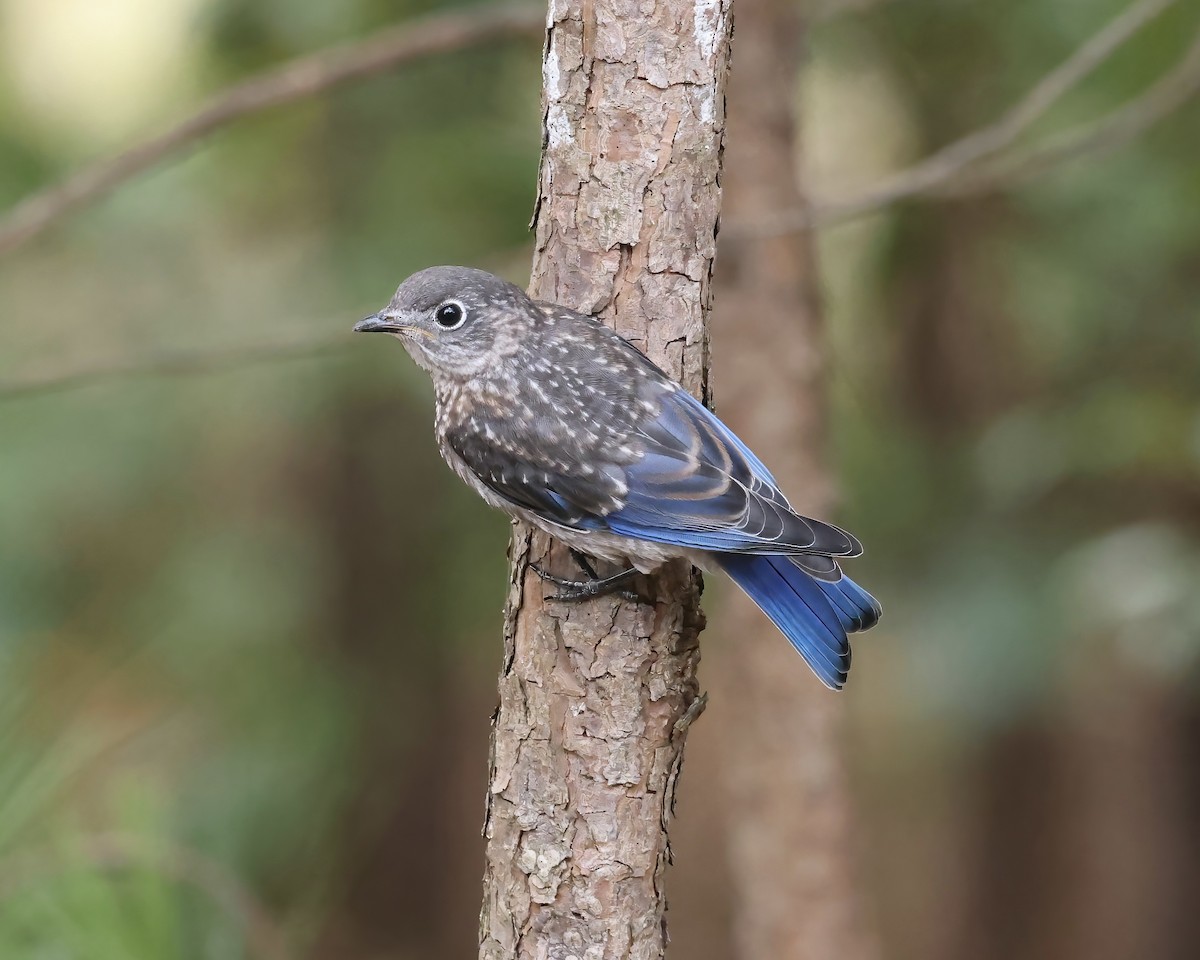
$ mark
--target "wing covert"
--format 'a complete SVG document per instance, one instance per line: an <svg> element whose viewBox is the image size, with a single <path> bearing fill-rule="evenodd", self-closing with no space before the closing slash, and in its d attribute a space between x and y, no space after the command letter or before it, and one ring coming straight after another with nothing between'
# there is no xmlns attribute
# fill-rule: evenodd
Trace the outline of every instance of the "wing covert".
<svg viewBox="0 0 1200 960"><path fill-rule="evenodd" d="M508 443L501 445L465 430L449 430L444 437L446 445L481 483L506 500L558 525L577 528L588 528L617 505L616 498L625 485L619 469L609 465L566 464L530 443L517 446L510 437Z"/></svg>
<svg viewBox="0 0 1200 960"><path fill-rule="evenodd" d="M807 554L846 557L860 555L861 546L855 537L835 526L797 514L774 482L772 475L744 443L709 410L683 390L664 388L656 400L658 414L637 426L643 456L624 470L629 489L622 509L606 518L608 529L630 536L694 549L772 554Z"/></svg>

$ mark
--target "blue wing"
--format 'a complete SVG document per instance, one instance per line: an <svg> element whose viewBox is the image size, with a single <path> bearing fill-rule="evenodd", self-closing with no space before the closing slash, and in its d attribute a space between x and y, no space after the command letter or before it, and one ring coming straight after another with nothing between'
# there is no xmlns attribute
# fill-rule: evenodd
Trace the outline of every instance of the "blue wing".
<svg viewBox="0 0 1200 960"><path fill-rule="evenodd" d="M842 573L836 558L858 556L862 547L853 536L832 525L795 514L764 465L714 414L682 390L669 394L655 418L639 426L642 458L624 469L628 486L623 508L603 518L607 529L632 537L706 551L779 628L825 685L840 690L847 678L852 658L848 634L871 628L882 613L878 601Z"/></svg>
<svg viewBox="0 0 1200 960"><path fill-rule="evenodd" d="M838 527L797 514L777 486L770 472L739 438L710 411L684 390L678 389L659 395L657 414L638 424L636 435L642 457L623 468L627 486L622 507L593 525L625 536L697 550L767 554L810 554L828 557L853 557L863 552L858 540ZM818 577L822 567L832 576L832 565L817 563L809 572Z"/></svg>

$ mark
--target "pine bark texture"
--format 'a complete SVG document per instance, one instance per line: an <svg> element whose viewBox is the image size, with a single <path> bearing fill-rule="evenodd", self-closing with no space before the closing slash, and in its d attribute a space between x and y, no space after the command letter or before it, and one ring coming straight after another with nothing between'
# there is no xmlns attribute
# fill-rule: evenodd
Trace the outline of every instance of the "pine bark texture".
<svg viewBox="0 0 1200 960"><path fill-rule="evenodd" d="M741 594L731 597L718 628L736 650L725 648L715 690L730 721L723 726L730 807L730 866L735 885L734 937L741 960L864 960L878 954L863 917L854 882L851 807L839 736L843 698L822 688L768 620ZM828 518L833 504L832 479L824 458L826 415L822 318L813 237L801 232L779 237L741 241L722 253L718 282L717 338L738 346L720 353L716 375L718 410L764 458L802 513ZM796 80L801 60L802 10L793 0L738 0L738 24L729 94L729 137L725 211L740 222L801 206L803 199L796 173Z"/></svg>
<svg viewBox="0 0 1200 960"><path fill-rule="evenodd" d="M528 569L533 560L564 576L579 576L560 545L519 525L514 530L499 708L495 718L486 822L487 856L479 954L484 959L606 960L662 958L666 943L664 873L671 856L667 834L687 728L705 702L697 694L700 579L684 564L669 567L641 588L657 601L639 605L608 598L568 606L544 599L553 590ZM551 0L543 62L544 143L535 216L536 246L530 293L601 317L699 396L707 396L707 319L718 216L731 0Z"/></svg>

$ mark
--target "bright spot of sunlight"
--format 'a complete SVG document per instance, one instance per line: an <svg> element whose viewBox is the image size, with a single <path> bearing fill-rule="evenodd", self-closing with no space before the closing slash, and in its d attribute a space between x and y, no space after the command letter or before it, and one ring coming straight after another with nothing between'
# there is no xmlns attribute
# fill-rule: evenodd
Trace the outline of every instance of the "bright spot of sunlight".
<svg viewBox="0 0 1200 960"><path fill-rule="evenodd" d="M114 145L162 114L164 108L186 91L197 12L210 0L50 0L0 0L0 71L8 73L21 110L42 133L68 146L90 151L99 145Z"/></svg>

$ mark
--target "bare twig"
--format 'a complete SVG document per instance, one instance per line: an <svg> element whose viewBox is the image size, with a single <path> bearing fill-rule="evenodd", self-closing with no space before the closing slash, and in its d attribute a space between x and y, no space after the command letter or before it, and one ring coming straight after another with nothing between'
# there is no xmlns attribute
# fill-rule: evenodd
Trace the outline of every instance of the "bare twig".
<svg viewBox="0 0 1200 960"><path fill-rule="evenodd" d="M252 955L260 960L294 960L280 927L259 900L224 866L194 850L119 834L102 834L84 840L77 851L86 865L102 871L119 872L135 869L149 870L202 891L241 927ZM0 902L9 899L30 887L70 872L75 862L56 853L40 852L36 855L13 857L0 864Z"/></svg>
<svg viewBox="0 0 1200 960"><path fill-rule="evenodd" d="M786 212L768 221L758 217L752 222L729 221L721 232L725 239L777 235L798 229L826 227L877 211L909 195L962 196L991 192L1028 179L1086 154L1101 153L1131 141L1200 93L1200 34L1178 65L1147 91L1099 120L1070 129L1040 145L1010 156L946 167L943 179L934 178L912 193L895 188L946 155L962 157L962 143L999 143L998 128L1010 138L1022 132L1012 126L1014 115L1032 124L1065 90L1065 78L1078 83L1083 65L1092 71L1122 40L1175 0L1137 4L1110 24L1040 84L998 124L973 134L855 199L819 203L808 212ZM190 353L161 354L132 360L54 370L0 383L0 400L73 389L104 381L150 376L205 373L239 366L314 356L333 349L343 339L339 336L300 342L270 343ZM0 227L0 247L3 251L4 227Z"/></svg>
<svg viewBox="0 0 1200 960"><path fill-rule="evenodd" d="M348 342L344 334L338 337L326 336L304 341L293 340L244 346L150 355L130 360L123 360L58 369L11 380L0 381L0 400L51 392L75 389L111 380L168 375L187 375L202 374L246 365L312 357L329 351Z"/></svg>
<svg viewBox="0 0 1200 960"><path fill-rule="evenodd" d="M82 388L109 381L162 376L200 375L251 365L321 356L350 344L348 318L338 322L338 332L303 339L291 338L245 345L150 354L137 357L57 367L7 380L0 379L0 401ZM503 276L516 276L530 257L528 243L502 250L483 258L481 265Z"/></svg>
<svg viewBox="0 0 1200 960"><path fill-rule="evenodd" d="M345 83L382 73L403 63L485 41L530 34L544 27L545 13L539 8L525 4L434 15L389 28L365 39L304 56L257 75L216 95L187 119L120 154L79 171L62 182L19 202L0 222L0 256L36 236L67 215L101 197L168 157L193 145L207 135L239 118L317 94Z"/></svg>
<svg viewBox="0 0 1200 960"><path fill-rule="evenodd" d="M1047 172L1080 156L1099 154L1129 142L1200 94L1200 33L1178 65L1145 93L1096 121L1073 128L1041 145L986 165L976 171L930 188L929 195L949 197L975 195L995 191ZM241 366L316 356L334 349L344 341L339 335L301 342L265 343L250 346L163 355L59 369L12 380L0 380L0 401L18 397L70 390L112 380L169 375L202 374ZM875 208L862 207L853 213L835 217L826 206L818 206L804 226L824 227L881 209L899 198L881 199ZM735 241L740 236L768 236L800 228L794 225L780 230L765 230L761 220L746 225L733 220L722 233Z"/></svg>
<svg viewBox="0 0 1200 960"><path fill-rule="evenodd" d="M1011 145L1062 97L1110 57L1143 26L1178 0L1138 0L1083 44L1071 56L1037 83L1033 89L995 123L960 139L910 167L886 177L857 196L817 202L809 209L787 211L750 223L728 224L731 233L748 236L768 236L844 222L876 211L903 199L937 192L964 173L969 167L997 154Z"/></svg>
<svg viewBox="0 0 1200 960"><path fill-rule="evenodd" d="M1099 120L1072 128L1036 147L1015 156L1000 158L938 191L938 195L957 196L985 193L1023 181L1084 155L1095 156L1133 140L1200 94L1200 33L1177 66L1144 93Z"/></svg>

